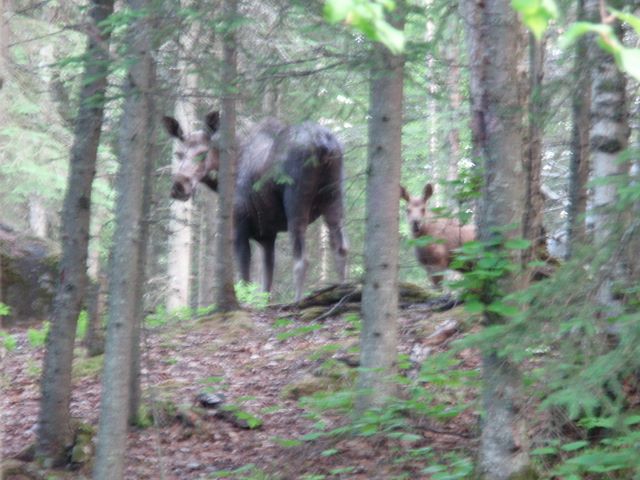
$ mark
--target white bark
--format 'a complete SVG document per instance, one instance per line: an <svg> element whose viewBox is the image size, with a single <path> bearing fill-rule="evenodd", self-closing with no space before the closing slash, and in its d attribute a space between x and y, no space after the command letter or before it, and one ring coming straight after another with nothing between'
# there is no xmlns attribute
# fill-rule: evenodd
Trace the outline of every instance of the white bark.
<svg viewBox="0 0 640 480"><path fill-rule="evenodd" d="M32 195L29 199L29 225L31 233L36 236L42 238L47 238L48 225L47 212L43 202L42 198L36 195Z"/></svg>
<svg viewBox="0 0 640 480"><path fill-rule="evenodd" d="M168 311L188 306L190 302L190 293L192 262L192 219L194 207L192 202L172 201L170 208L167 271L168 279L168 288L166 306ZM175 111L175 119L190 132L196 124L197 117L196 106L191 99L179 96L176 102ZM178 66L177 71L181 76L179 84L179 94L191 93L197 89L198 79L197 73L189 72L189 66L186 61L181 61ZM197 28L192 26L184 35L182 42L188 52L196 43ZM174 171L178 168L178 162L174 154L172 167Z"/></svg>

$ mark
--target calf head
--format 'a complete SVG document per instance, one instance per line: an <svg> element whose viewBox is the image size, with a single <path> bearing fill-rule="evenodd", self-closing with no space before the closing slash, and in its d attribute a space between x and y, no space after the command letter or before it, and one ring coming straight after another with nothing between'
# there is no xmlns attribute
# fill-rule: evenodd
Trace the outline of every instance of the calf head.
<svg viewBox="0 0 640 480"><path fill-rule="evenodd" d="M167 133L175 139L177 144L174 150L175 162L176 167L173 173L173 181L171 196L176 199L186 201L193 195L198 182L207 181L208 175L211 171L217 171L219 167L219 148L216 133L219 127L219 111L209 112L205 118L206 129L185 134L178 121L172 117L165 116L162 120Z"/></svg>
<svg viewBox="0 0 640 480"><path fill-rule="evenodd" d="M423 224L427 221L428 217L427 202L433 193L433 184L427 183L424 188L421 196L413 196L409 194L405 188L401 185L401 197L407 204L406 208L407 218L414 237L420 235Z"/></svg>

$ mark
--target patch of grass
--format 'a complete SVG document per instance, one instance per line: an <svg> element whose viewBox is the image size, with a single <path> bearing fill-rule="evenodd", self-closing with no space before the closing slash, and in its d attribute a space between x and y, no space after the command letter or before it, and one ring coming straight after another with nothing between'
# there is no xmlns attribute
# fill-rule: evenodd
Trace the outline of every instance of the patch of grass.
<svg viewBox="0 0 640 480"><path fill-rule="evenodd" d="M99 375L102 369L104 359L104 355L94 356L96 357L83 358L79 358L74 362L72 375L74 379L77 379L95 376Z"/></svg>

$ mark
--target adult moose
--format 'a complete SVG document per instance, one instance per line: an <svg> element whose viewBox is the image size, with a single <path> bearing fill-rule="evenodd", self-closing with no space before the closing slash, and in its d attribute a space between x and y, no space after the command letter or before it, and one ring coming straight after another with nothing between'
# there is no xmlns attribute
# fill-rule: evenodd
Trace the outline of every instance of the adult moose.
<svg viewBox="0 0 640 480"><path fill-rule="evenodd" d="M476 230L474 225L462 225L457 219L435 218L427 207L427 203L433 193L433 187L431 183L426 183L421 196L411 196L403 186L401 186L401 197L407 204L407 218L414 238L430 237L431 241L426 245L419 245L414 248L419 261L425 268L435 286L439 287L443 277L443 271L447 269L453 260L453 251L466 242L476 239Z"/></svg>
<svg viewBox="0 0 640 480"><path fill-rule="evenodd" d="M259 123L240 143L234 203L234 245L242 280L250 281L251 239L259 243L264 251L264 291L271 292L274 268L275 242L278 232L288 231L292 245L294 260L295 301L301 299L308 262L305 255L305 234L308 225L322 215L329 230L330 243L340 281L345 281L347 243L343 228L343 196L342 187L343 165L342 149L336 137L326 128L310 122L290 126L274 118L268 118ZM171 197L185 201L190 199L199 181L217 192L217 179L209 174L219 169L219 112L210 112L205 119L206 129L186 134L174 118L164 116L163 123L168 133L179 142L175 152L180 164L174 174Z"/></svg>

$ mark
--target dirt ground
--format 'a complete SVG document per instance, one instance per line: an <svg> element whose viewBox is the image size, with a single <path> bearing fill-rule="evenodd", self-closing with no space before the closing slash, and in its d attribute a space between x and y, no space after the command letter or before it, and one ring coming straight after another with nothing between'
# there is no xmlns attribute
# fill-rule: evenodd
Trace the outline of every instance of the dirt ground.
<svg viewBox="0 0 640 480"><path fill-rule="evenodd" d="M177 322L145 330L142 379L146 402L161 425L130 429L126 451L126 479L262 478L267 479L310 479L333 478L356 479L431 478L424 470L436 458L443 458L455 451L470 456L476 448L477 423L476 392L471 389L458 392L456 401L470 404L469 408L446 423L432 421L427 417L407 416L412 435L407 437L337 435L301 442L290 442L317 431L319 417L328 429L347 424L348 419L336 413L319 413L320 417L309 416L296 397L320 388L332 388L353 378L359 332L352 313L325 319L313 328L289 312L268 308L264 310L246 310L230 319L215 317ZM1 401L2 455L5 459L14 456L34 442L39 400L39 385L43 348L31 346L25 329L14 329L9 332L17 338L17 347L2 357L2 396ZM461 307L438 313L425 304L401 310L398 348L409 360L407 373L412 376L425 357L447 349L452 341L462 336L469 323ZM100 385L97 362L85 358L83 349L78 348L74 371L74 386L71 407L72 415L93 426L97 426L100 397ZM253 429L243 428L243 424L209 410L193 410L199 394L222 394L225 405L232 405L260 419L262 425ZM478 368L478 354L464 350L456 356L463 362L455 368L474 370ZM90 475L90 466L86 465L71 473L58 472L59 478L79 478ZM457 321L458 327L452 335L428 336L436 330ZM339 374L326 372L327 359L342 367ZM410 453L430 448L430 460ZM419 388L437 388L422 384Z"/></svg>

